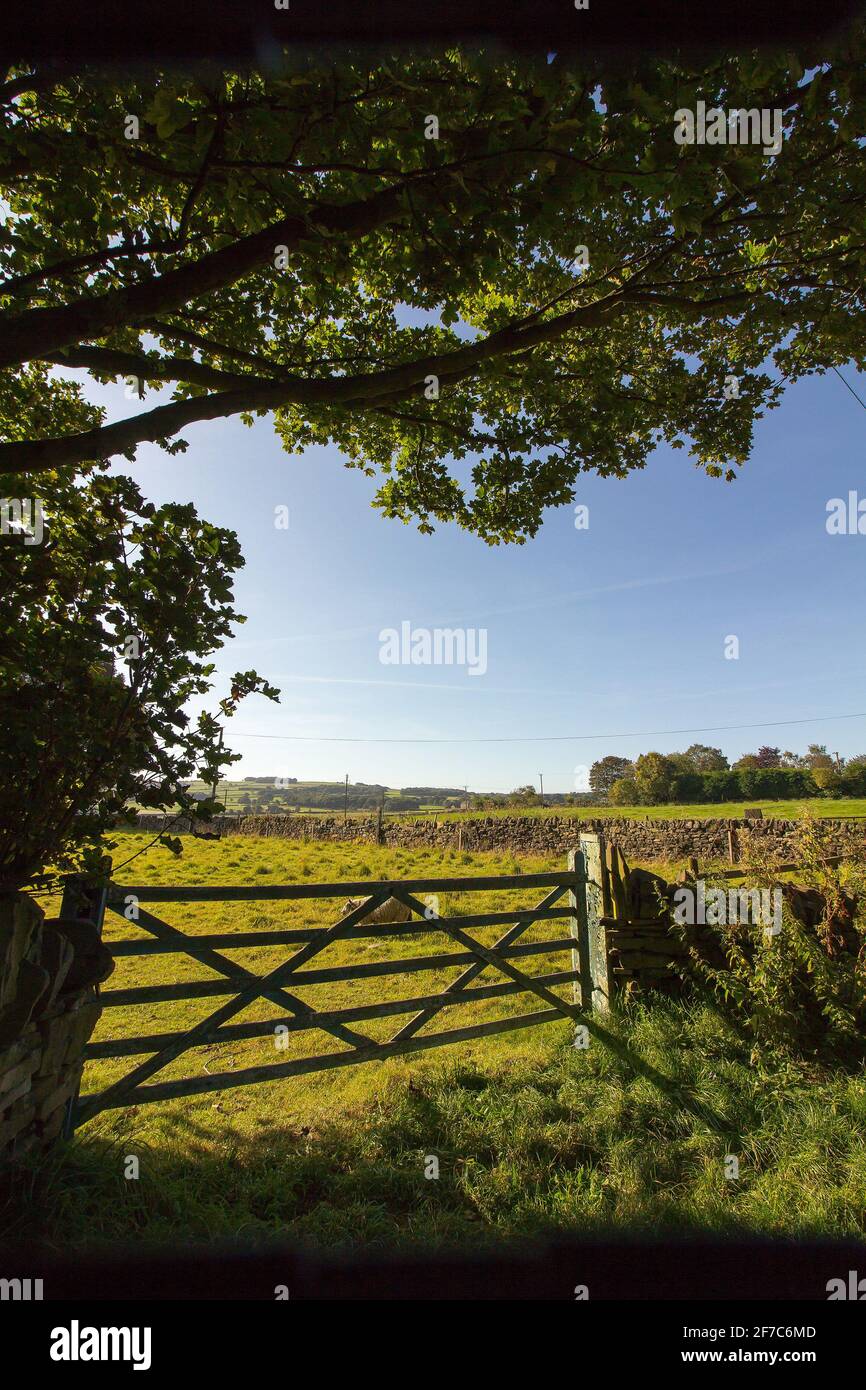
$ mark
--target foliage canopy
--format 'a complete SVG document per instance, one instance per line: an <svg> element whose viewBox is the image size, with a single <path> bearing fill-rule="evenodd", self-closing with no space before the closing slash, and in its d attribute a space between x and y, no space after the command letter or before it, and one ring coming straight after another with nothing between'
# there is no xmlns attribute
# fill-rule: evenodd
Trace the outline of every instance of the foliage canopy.
<svg viewBox="0 0 866 1390"><path fill-rule="evenodd" d="M0 474L24 475L133 453L146 440L180 451L187 426L240 413L245 420L271 411L286 451L333 440L351 464L377 477L376 505L424 531L452 519L490 542L523 540L537 530L545 507L567 503L581 471L621 477L643 465L659 440L689 449L698 466L730 479L749 456L755 419L778 402L786 380L865 358L860 322L866 251L866 172L860 144L866 122L866 75L862 26L827 52L656 61L627 71L599 57L547 63L521 56L484 57L459 46L437 53L295 58L268 74L207 69L110 78L90 72L59 78L14 69L0 92L0 182L7 205L0 243L0 419ZM781 110L785 134L778 156L751 144L676 144L675 113L700 101L719 108ZM140 383L143 408L109 424L57 366ZM168 404L147 403L149 388L171 385ZM725 398L729 376L737 377L739 395Z"/></svg>

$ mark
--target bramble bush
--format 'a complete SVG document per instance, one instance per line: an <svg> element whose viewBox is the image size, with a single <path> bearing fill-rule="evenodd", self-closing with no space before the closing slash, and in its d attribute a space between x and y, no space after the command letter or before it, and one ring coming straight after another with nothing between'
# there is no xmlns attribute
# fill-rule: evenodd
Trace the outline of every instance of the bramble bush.
<svg viewBox="0 0 866 1390"><path fill-rule="evenodd" d="M705 929L699 942L689 928L680 929L689 947L690 974L698 989L708 994L722 1013L753 1041L753 1059L764 1053L783 1053L801 1058L859 1063L866 1059L866 927L856 908L866 886L866 869L862 864L839 869L830 862L825 831L811 816L805 816L798 836L797 855L802 883L780 885L771 860L752 844L745 848L744 875L750 889L780 887L783 894L781 932L771 934L764 925L744 923Z"/></svg>

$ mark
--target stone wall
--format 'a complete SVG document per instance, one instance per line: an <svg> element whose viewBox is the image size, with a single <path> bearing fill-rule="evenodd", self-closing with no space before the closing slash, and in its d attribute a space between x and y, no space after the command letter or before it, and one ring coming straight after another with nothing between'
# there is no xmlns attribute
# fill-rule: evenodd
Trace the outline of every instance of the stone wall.
<svg viewBox="0 0 866 1390"><path fill-rule="evenodd" d="M96 980L106 977L113 965L106 949L100 945L95 924L79 919L46 921L42 910L26 894L0 897L0 1165L52 1144L61 1133L69 1101L78 1092L84 1047L101 1013L95 989Z"/></svg>
<svg viewBox="0 0 866 1390"><path fill-rule="evenodd" d="M632 862L673 861L693 856L703 860L729 858L729 833L733 834L735 857L749 835L755 845L783 860L794 858L801 821L778 819L648 819L518 816L459 819L443 817L385 819L380 841L387 846L507 851L522 855L564 855L576 846L579 833L600 832ZM368 843L377 841L378 825L376 816L344 820L339 816L294 816L217 817L210 826L223 834ZM829 853L866 855L866 820L821 819ZM139 826L155 833L165 824L164 817L148 812L138 817ZM190 829L187 822L173 822L170 833L185 833Z"/></svg>

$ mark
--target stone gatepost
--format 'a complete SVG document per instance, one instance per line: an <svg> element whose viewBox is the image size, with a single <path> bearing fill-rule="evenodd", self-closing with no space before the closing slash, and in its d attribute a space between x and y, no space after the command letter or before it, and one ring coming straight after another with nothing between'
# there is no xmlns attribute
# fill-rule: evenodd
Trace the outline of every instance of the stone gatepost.
<svg viewBox="0 0 866 1390"><path fill-rule="evenodd" d="M101 923L86 915L87 901L65 895L60 918L48 919L33 898L24 893L0 894L0 1165L51 1146L67 1131L67 1120L79 1088L85 1046L101 1013L96 986L111 973L114 963L100 939Z"/></svg>

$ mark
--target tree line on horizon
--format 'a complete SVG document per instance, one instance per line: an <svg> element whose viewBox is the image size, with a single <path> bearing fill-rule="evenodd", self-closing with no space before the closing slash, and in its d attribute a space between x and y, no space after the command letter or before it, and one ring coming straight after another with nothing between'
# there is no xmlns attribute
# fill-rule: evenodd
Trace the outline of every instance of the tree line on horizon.
<svg viewBox="0 0 866 1390"><path fill-rule="evenodd" d="M785 799L816 796L866 796L866 753L846 760L828 752L826 745L810 744L804 755L764 744L755 753L746 753L732 764L720 749L695 743L683 752L664 754L652 750L633 760L610 754L592 764L589 776L590 789L614 805L736 801L745 798Z"/></svg>
<svg viewBox="0 0 866 1390"><path fill-rule="evenodd" d="M216 807L233 814L287 814L297 810L376 811L381 805L388 812L421 810L430 805L452 810L465 802L466 794L463 789L448 787L411 787L392 789L384 784L356 782L346 785L341 781L302 781L297 778L269 775L260 777L247 777L236 781L222 780L217 788ZM194 800L201 801L212 796L212 789L199 779L188 784L186 790Z"/></svg>
<svg viewBox="0 0 866 1390"><path fill-rule="evenodd" d="M765 745L731 763L720 749L695 743L683 752L664 754L652 751L632 759L610 754L591 764L588 792L545 792L543 802L539 789L528 783L507 792L470 792L450 787L417 786L392 789L383 784L349 783L348 796L342 782L309 782L289 777L264 776L221 783L216 796L229 812L244 814L284 814L303 809L369 811L382 806L387 812L462 809L468 803L472 810L529 809L546 805L576 806L597 804L628 805L735 801L745 799L795 799L817 796L866 796L866 753L847 759L828 753L826 745L810 744L804 754ZM188 789L194 799L209 795L204 783L191 783Z"/></svg>

